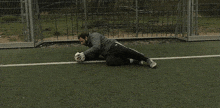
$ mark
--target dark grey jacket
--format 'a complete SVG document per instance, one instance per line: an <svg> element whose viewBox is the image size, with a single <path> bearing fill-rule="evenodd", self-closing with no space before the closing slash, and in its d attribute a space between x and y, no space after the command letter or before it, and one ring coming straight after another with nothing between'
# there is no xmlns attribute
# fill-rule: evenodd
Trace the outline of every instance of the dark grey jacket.
<svg viewBox="0 0 220 108"><path fill-rule="evenodd" d="M103 35L99 33L95 33L97 32L89 34L89 37L88 35L86 46L87 46L90 48L85 51L84 52L84 53L86 57L87 58L91 59L97 56L98 55L103 55L101 56L106 57L107 53L113 43L114 45L115 41L116 43L117 41L113 39L109 39L107 38Z"/></svg>

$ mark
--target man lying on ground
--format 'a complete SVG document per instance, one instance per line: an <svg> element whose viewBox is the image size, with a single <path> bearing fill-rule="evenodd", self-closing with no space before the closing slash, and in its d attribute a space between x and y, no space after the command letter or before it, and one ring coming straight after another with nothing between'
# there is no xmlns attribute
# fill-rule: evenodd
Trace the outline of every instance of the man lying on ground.
<svg viewBox="0 0 220 108"><path fill-rule="evenodd" d="M127 47L118 42L118 41L114 39L109 39L104 36L104 35L95 32L95 33L88 34L90 33L83 33L78 36L78 38L81 44L89 47L90 48L85 51L80 53L78 51L75 55L75 59L77 62L81 62L91 60L96 60L101 56L103 56L106 61L106 64L109 66L118 66L132 64L136 64L143 65L144 62L148 62L147 63L151 68L155 68L157 64L156 62L155 62L151 59L147 57L143 54L133 49Z"/></svg>

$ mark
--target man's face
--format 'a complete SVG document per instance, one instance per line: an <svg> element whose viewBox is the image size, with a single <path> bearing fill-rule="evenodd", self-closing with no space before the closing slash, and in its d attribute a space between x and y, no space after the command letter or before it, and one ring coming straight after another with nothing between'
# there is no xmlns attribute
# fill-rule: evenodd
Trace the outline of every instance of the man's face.
<svg viewBox="0 0 220 108"><path fill-rule="evenodd" d="M79 40L81 44L82 45L86 45L87 37L84 39L80 37Z"/></svg>

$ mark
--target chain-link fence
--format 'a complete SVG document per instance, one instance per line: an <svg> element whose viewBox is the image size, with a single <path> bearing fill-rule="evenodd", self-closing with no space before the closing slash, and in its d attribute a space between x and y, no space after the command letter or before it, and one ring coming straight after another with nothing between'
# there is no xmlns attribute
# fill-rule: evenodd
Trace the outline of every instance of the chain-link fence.
<svg viewBox="0 0 220 108"><path fill-rule="evenodd" d="M25 41L25 37L23 35L23 30L24 24L22 24L21 17L20 18L21 12L20 14L21 8L21 6L19 6L20 2L19 0L1 0L0 3L0 43L13 42L21 41Z"/></svg>
<svg viewBox="0 0 220 108"><path fill-rule="evenodd" d="M218 0L212 0L208 1L202 0L205 2L199 2L198 5L198 34L201 35L205 35L214 36L218 35L219 37L220 33L220 1Z"/></svg>
<svg viewBox="0 0 220 108"><path fill-rule="evenodd" d="M85 31L94 32L99 32L110 38L116 38L139 37L153 38L168 37L175 37L175 33L177 18L177 12L178 4L179 0L170 0L166 1L156 0L116 0L118 1L112 0L69 0L71 1L53 2L43 2L39 3L40 11L40 17L43 40L67 40L76 39L76 35L80 33Z"/></svg>
<svg viewBox="0 0 220 108"><path fill-rule="evenodd" d="M215 39L219 39L219 28L220 1L214 0L208 2L204 0L131 0L0 0L0 43L13 42L33 42L56 41L69 41L76 40L79 33L84 32L99 32L110 38L174 38L178 38L186 40L190 40L189 37L193 37L193 39L200 39L200 36L209 36Z"/></svg>

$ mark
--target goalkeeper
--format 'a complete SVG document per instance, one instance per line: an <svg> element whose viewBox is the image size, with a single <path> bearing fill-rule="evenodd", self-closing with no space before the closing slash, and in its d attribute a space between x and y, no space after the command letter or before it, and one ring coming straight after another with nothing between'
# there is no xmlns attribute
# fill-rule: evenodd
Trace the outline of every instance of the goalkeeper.
<svg viewBox="0 0 220 108"><path fill-rule="evenodd" d="M101 55L106 60L106 64L109 66L118 66L132 64L138 64L143 65L144 62L148 62L147 63L151 68L155 68L157 64L151 59L144 56L145 55L133 49L127 47L123 45L114 39L109 39L102 35L103 34L95 33L90 33L92 34L87 33L83 33L79 35L78 38L81 44L89 47L90 48L85 51L80 53L78 51L75 55L75 57L76 61L81 62L91 60L97 60Z"/></svg>

